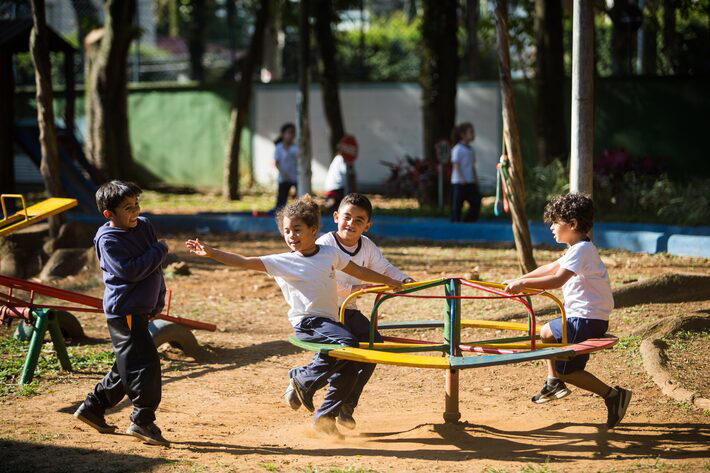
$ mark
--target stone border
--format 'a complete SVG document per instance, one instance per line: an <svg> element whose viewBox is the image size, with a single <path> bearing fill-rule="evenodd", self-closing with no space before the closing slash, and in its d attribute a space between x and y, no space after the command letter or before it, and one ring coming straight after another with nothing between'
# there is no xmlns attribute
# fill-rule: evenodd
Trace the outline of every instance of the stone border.
<svg viewBox="0 0 710 473"><path fill-rule="evenodd" d="M645 370L659 387L663 394L677 401L689 403L699 409L706 410L710 409L710 399L702 397L697 393L684 388L676 381L672 379L671 375L668 369L668 358L665 352L667 343L661 339L680 330L695 330L710 329L710 316L693 316L680 317L654 324L654 328L648 337L644 338L640 346L640 350Z"/></svg>

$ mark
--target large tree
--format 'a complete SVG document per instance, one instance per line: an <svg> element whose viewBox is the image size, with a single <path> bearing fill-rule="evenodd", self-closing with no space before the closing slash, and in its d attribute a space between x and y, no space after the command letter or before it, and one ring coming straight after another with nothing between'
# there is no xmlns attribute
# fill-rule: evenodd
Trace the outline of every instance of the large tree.
<svg viewBox="0 0 710 473"><path fill-rule="evenodd" d="M344 129L338 85L338 69L336 59L336 42L332 30L332 24L335 18L331 0L314 0L313 7L313 14L315 18L314 29L316 39L320 53L320 79L326 123L326 132L332 157L337 151L337 146L344 133Z"/></svg>
<svg viewBox="0 0 710 473"><path fill-rule="evenodd" d="M507 0L495 0L495 14L501 87L504 134L504 139L510 166L509 172L511 184L509 191L510 197L513 232L520 270L524 273L532 271L537 267L533 254L525 203L525 193L523 175L523 162L520 147L519 132L517 124L517 117L512 86L508 32L508 23Z"/></svg>
<svg viewBox="0 0 710 473"><path fill-rule="evenodd" d="M224 167L223 186L223 194L227 199L236 200L240 198L239 183L239 162L241 138L242 131L246 125L252 92L253 76L262 59L264 36L267 20L269 13L270 0L260 0L254 29L247 54L243 59L239 71L239 78L235 81L231 107L230 121Z"/></svg>
<svg viewBox="0 0 710 473"><path fill-rule="evenodd" d="M202 82L205 78L204 74L205 70L203 63L203 59L206 48L206 40L207 18L209 10L207 4L207 0L191 0L190 5L190 13L187 27L188 37L188 47L190 62L190 78L195 81Z"/></svg>
<svg viewBox="0 0 710 473"><path fill-rule="evenodd" d="M57 197L64 194L59 178L59 160L54 122L53 101L53 94L51 78L51 67L49 53L48 29L46 24L44 0L31 0L33 26L30 36L30 51L35 70L36 99L37 117L41 155L40 171L49 195ZM50 234L56 237L62 220L56 215L50 219Z"/></svg>
<svg viewBox="0 0 710 473"><path fill-rule="evenodd" d="M136 7L136 0L106 0L104 7L105 24L102 29L93 31L86 37L86 76L85 80L87 128L86 145L86 153L92 163L105 178L136 178L133 168L133 159L129 136L127 94L127 56L130 43L136 36L137 32L133 24Z"/></svg>
<svg viewBox="0 0 710 473"><path fill-rule="evenodd" d="M467 40L465 51L465 64L463 68L467 71L468 79L475 80L480 79L480 62L481 58L479 45L478 34L480 19L480 0L465 0L465 25Z"/></svg>
<svg viewBox="0 0 710 473"><path fill-rule="evenodd" d="M455 123L458 64L457 19L457 0L423 0L422 37L420 80L422 91L423 142L424 159L430 162L436 162L437 158L435 147L438 142L448 140ZM434 203L436 191L432 180L424 196L428 203Z"/></svg>
<svg viewBox="0 0 710 473"><path fill-rule="evenodd" d="M563 159L567 153L564 119L564 103L565 79L563 57L563 16L561 0L535 0L535 28L537 49L536 72L537 96L537 109L536 117L538 161L542 164L546 164L556 159Z"/></svg>
<svg viewBox="0 0 710 473"><path fill-rule="evenodd" d="M298 121L299 156L298 165L297 187L299 195L311 194L311 147L309 114L310 62L310 0L301 0L299 11L299 60L298 81L299 89L297 105Z"/></svg>

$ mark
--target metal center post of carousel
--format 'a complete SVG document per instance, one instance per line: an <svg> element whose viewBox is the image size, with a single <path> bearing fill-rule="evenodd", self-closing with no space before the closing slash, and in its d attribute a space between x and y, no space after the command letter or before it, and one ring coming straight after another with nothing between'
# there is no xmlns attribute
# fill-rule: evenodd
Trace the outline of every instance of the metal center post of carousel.
<svg viewBox="0 0 710 473"><path fill-rule="evenodd" d="M460 342L461 326L461 281L457 278L451 278L445 286L445 291L447 298L446 312L444 318L444 337L445 341L449 346L449 357L461 356ZM450 368L446 370L445 387L445 411L443 416L446 423L454 423L458 422L461 416L459 409L459 370Z"/></svg>

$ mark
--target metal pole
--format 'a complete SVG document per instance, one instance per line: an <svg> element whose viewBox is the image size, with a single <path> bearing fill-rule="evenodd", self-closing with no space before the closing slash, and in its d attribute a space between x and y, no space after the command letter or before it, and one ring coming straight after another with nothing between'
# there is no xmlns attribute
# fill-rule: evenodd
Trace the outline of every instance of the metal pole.
<svg viewBox="0 0 710 473"><path fill-rule="evenodd" d="M65 371L72 371L72 366L67 351L63 335L62 335L58 320L54 312L50 311L48 315L48 327L55 351L60 363L61 368Z"/></svg>
<svg viewBox="0 0 710 473"><path fill-rule="evenodd" d="M33 309L31 315L35 317L35 327L29 347L27 356L22 371L20 384L23 385L28 384L32 381L41 349L47 327L47 309Z"/></svg>
<svg viewBox="0 0 710 473"><path fill-rule="evenodd" d="M450 369L446 372L445 395L445 411L443 416L446 423L455 423L460 419L461 415L459 409L459 370L454 369ZM459 348L460 338L460 317L461 303L459 298L455 299L447 299L448 307L448 324L445 323L446 334L445 337L449 345L449 353L450 357L462 355ZM446 293L450 296L460 296L460 292L461 285L459 279L450 279Z"/></svg>
<svg viewBox="0 0 710 473"><path fill-rule="evenodd" d="M594 47L593 2L586 0L574 0L573 9L572 86L571 145L570 180L570 192L582 192L591 195L593 184L593 151L594 129Z"/></svg>

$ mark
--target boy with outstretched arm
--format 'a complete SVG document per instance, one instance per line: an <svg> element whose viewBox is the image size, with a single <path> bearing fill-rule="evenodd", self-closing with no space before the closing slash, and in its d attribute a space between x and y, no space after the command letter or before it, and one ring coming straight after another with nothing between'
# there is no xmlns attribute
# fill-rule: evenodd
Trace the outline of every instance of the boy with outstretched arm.
<svg viewBox="0 0 710 473"><path fill-rule="evenodd" d="M352 193L345 196L340 203L338 209L332 214L337 227L337 231L326 233L317 240L317 244L336 248L340 252L348 256L354 263L406 283L414 281L389 262L372 240L362 234L371 228L372 204L366 196L356 193ZM354 388L341 407L337 422L345 428L354 429L356 425L353 415L364 387L374 372L376 363L358 363L358 376ZM349 302L345 312L345 327L361 342L369 341L370 320L359 311L354 300ZM338 270L336 277L339 308L351 293L363 287L364 281ZM294 409L298 409L301 405L291 383L284 394L285 401ZM303 372L308 367L299 367L291 370L290 374L292 378ZM374 342L383 342L381 335L376 330Z"/></svg>
<svg viewBox="0 0 710 473"><path fill-rule="evenodd" d="M150 444L170 446L155 423L155 412L161 400L161 371L158 353L148 329L149 318L163 310L166 289L162 271L162 263L170 248L164 240L158 241L153 227L146 217L140 217L139 195L143 192L136 184L114 180L100 186L96 193L97 208L108 221L99 228L94 240L105 286L103 306L116 360L111 370L95 387L75 412L73 416L102 433L112 433L116 427L106 423L104 416L106 410L116 405L127 395L134 406L126 433Z"/></svg>
<svg viewBox="0 0 710 473"><path fill-rule="evenodd" d="M307 196L277 212L277 223L290 252L257 257L247 257L213 248L197 240L188 240L185 245L194 254L211 258L227 265L266 272L276 280L290 308L288 317L296 335L301 341L359 347L358 339L338 320L338 299L336 290L335 271L342 271L362 280L401 288L401 282L353 263L349 256L332 247L316 244L316 238L320 225L320 208ZM292 377L292 385L301 403L311 412L315 410L312 399L314 392L326 384L330 385L323 402L315 413L313 424L316 431L341 438L335 422L357 379L359 364L318 354L308 366Z"/></svg>
<svg viewBox="0 0 710 473"><path fill-rule="evenodd" d="M562 287L565 307L568 343L578 343L588 339L603 337L608 328L608 320L614 304L607 270L588 234L592 228L594 215L593 201L587 194L572 193L555 197L545 208L544 219L551 229L557 242L568 245L568 249L560 259L540 267L516 279L506 281L506 292L517 293L526 288L545 289L554 289ZM607 428L614 428L624 417L632 395L631 391L618 386L610 387L585 369L589 356L585 354L568 361L547 360L548 368L548 377L541 391L531 398L534 403L543 403L562 398L570 394L565 382L596 394L604 399L608 411ZM556 318L542 327L540 337L543 342L562 342L562 318Z"/></svg>

